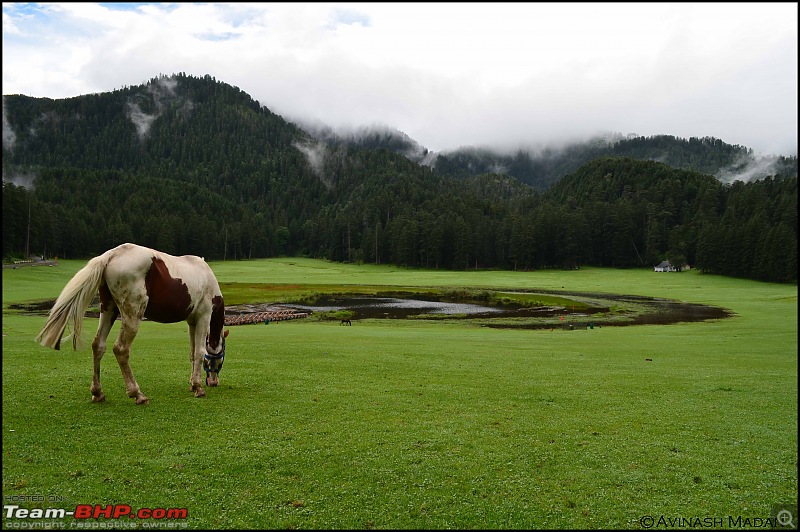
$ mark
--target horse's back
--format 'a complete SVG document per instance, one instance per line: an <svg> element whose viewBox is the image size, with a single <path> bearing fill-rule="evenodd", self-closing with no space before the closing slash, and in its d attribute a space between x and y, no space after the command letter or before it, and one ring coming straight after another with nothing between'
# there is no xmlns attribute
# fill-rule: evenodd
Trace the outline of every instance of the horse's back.
<svg viewBox="0 0 800 532"><path fill-rule="evenodd" d="M214 298L221 295L219 285L211 269L203 259L195 255L175 256L148 247L127 243L108 251L109 259L105 274L106 284L117 305L127 301L129 308L146 308L144 316L157 322L169 323L186 320L191 314L203 314L212 312Z"/></svg>
<svg viewBox="0 0 800 532"><path fill-rule="evenodd" d="M141 274L145 275L156 265L163 265L169 271L171 276L175 278L181 278L187 281L204 281L207 276L214 278L213 273L203 258L193 255L174 256L164 252L136 244L126 243L106 252L111 255L109 262L109 272L113 273L135 275ZM113 263L113 270L110 268Z"/></svg>

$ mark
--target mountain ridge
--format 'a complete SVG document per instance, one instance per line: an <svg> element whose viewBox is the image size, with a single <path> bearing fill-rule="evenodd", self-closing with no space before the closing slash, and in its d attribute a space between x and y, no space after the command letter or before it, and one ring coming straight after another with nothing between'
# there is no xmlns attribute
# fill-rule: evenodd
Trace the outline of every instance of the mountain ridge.
<svg viewBox="0 0 800 532"><path fill-rule="evenodd" d="M175 93L180 79L184 84L193 78L230 88L225 93L228 98L237 97L251 109L279 118L288 126L301 131L308 139L295 142L295 146L309 146L311 139L333 148L337 146L371 149L387 149L417 163L456 177L469 177L487 173L506 173L542 192L587 161L599 157L609 155L664 162L676 168L693 170L711 174L726 184L736 180L748 181L776 174L796 175L796 156L772 155L755 155L752 149L738 145L731 145L713 137L691 138L687 139L666 134L649 137L611 133L567 145L526 147L506 150L476 146L466 146L453 150L433 152L401 131L386 125L374 125L338 130L320 123L296 123L274 114L239 88L220 82L210 76L195 78L182 74L153 78L146 85L58 100L12 95L3 95L3 147L14 143L17 135L5 116L6 98L29 98L34 101L53 102L88 98L121 92L130 92L130 98L125 107L125 116L133 123L140 138L146 136L157 118L169 110L187 115L191 114L199 92L189 89L183 94ZM313 152L304 150L307 158Z"/></svg>

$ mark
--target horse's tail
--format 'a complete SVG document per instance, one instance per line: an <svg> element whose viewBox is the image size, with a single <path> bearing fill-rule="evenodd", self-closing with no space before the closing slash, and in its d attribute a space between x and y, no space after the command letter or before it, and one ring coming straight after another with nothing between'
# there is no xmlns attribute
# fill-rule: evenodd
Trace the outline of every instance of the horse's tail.
<svg viewBox="0 0 800 532"><path fill-rule="evenodd" d="M103 280L103 275L110 256L107 253L90 260L84 268L77 272L64 288L52 308L46 323L35 339L43 346L59 350L62 337L67 325L71 325L73 349L78 349L83 322L83 317L85 312L98 290Z"/></svg>

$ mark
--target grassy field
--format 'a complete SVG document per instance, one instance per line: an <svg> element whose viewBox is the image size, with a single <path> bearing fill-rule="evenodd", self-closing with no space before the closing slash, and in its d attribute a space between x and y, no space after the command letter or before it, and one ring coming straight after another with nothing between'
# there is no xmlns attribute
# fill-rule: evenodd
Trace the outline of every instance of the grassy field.
<svg viewBox="0 0 800 532"><path fill-rule="evenodd" d="M78 505L126 505L137 508L186 508L186 520L120 519L120 525L202 528L435 528L541 529L546 528L635 528L682 519L719 519L725 528L769 517L776 505L797 505L798 431L797 288L686 272L674 274L589 268L571 272L425 271L373 265L345 265L303 258L211 263L230 304L252 301L276 302L302 291L335 291L343 285L567 290L654 296L725 307L736 315L724 320L663 326L607 327L587 331L501 330L470 325L469 321L361 320L346 328L334 322L304 320L232 327L220 386L198 400L190 394L187 325L144 323L132 348L131 367L151 404L137 407L125 395L122 377L110 349L102 364L106 403L90 403L91 351L51 351L33 342L45 318L8 310L11 303L53 299L84 262L62 261L58 267L3 270L3 498L26 508L74 508ZM4 529L37 521L3 515ZM85 329L93 332L97 320L87 318Z"/></svg>

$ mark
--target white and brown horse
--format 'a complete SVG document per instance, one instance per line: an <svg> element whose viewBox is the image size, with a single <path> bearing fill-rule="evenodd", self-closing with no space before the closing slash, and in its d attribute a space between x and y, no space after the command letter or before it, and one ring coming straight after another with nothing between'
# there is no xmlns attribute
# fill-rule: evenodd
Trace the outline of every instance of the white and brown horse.
<svg viewBox="0 0 800 532"><path fill-rule="evenodd" d="M217 386L224 359L227 330L223 334L224 318L224 301L215 275L203 259L195 256L176 257L142 246L126 243L90 260L67 284L53 306L46 323L35 339L43 345L58 350L67 325L71 325L74 350L79 346L83 317L94 296L99 292L100 306L99 325L92 344L93 360L92 401L99 402L105 399L100 382L100 362L106 350L106 341L115 320L121 316L121 327L113 349L124 379L128 397L134 398L137 405L150 401L142 392L128 364L131 346L143 318L162 323L188 322L189 327L191 372L189 381L196 398L205 396L201 378L201 368L206 370L206 385Z"/></svg>

